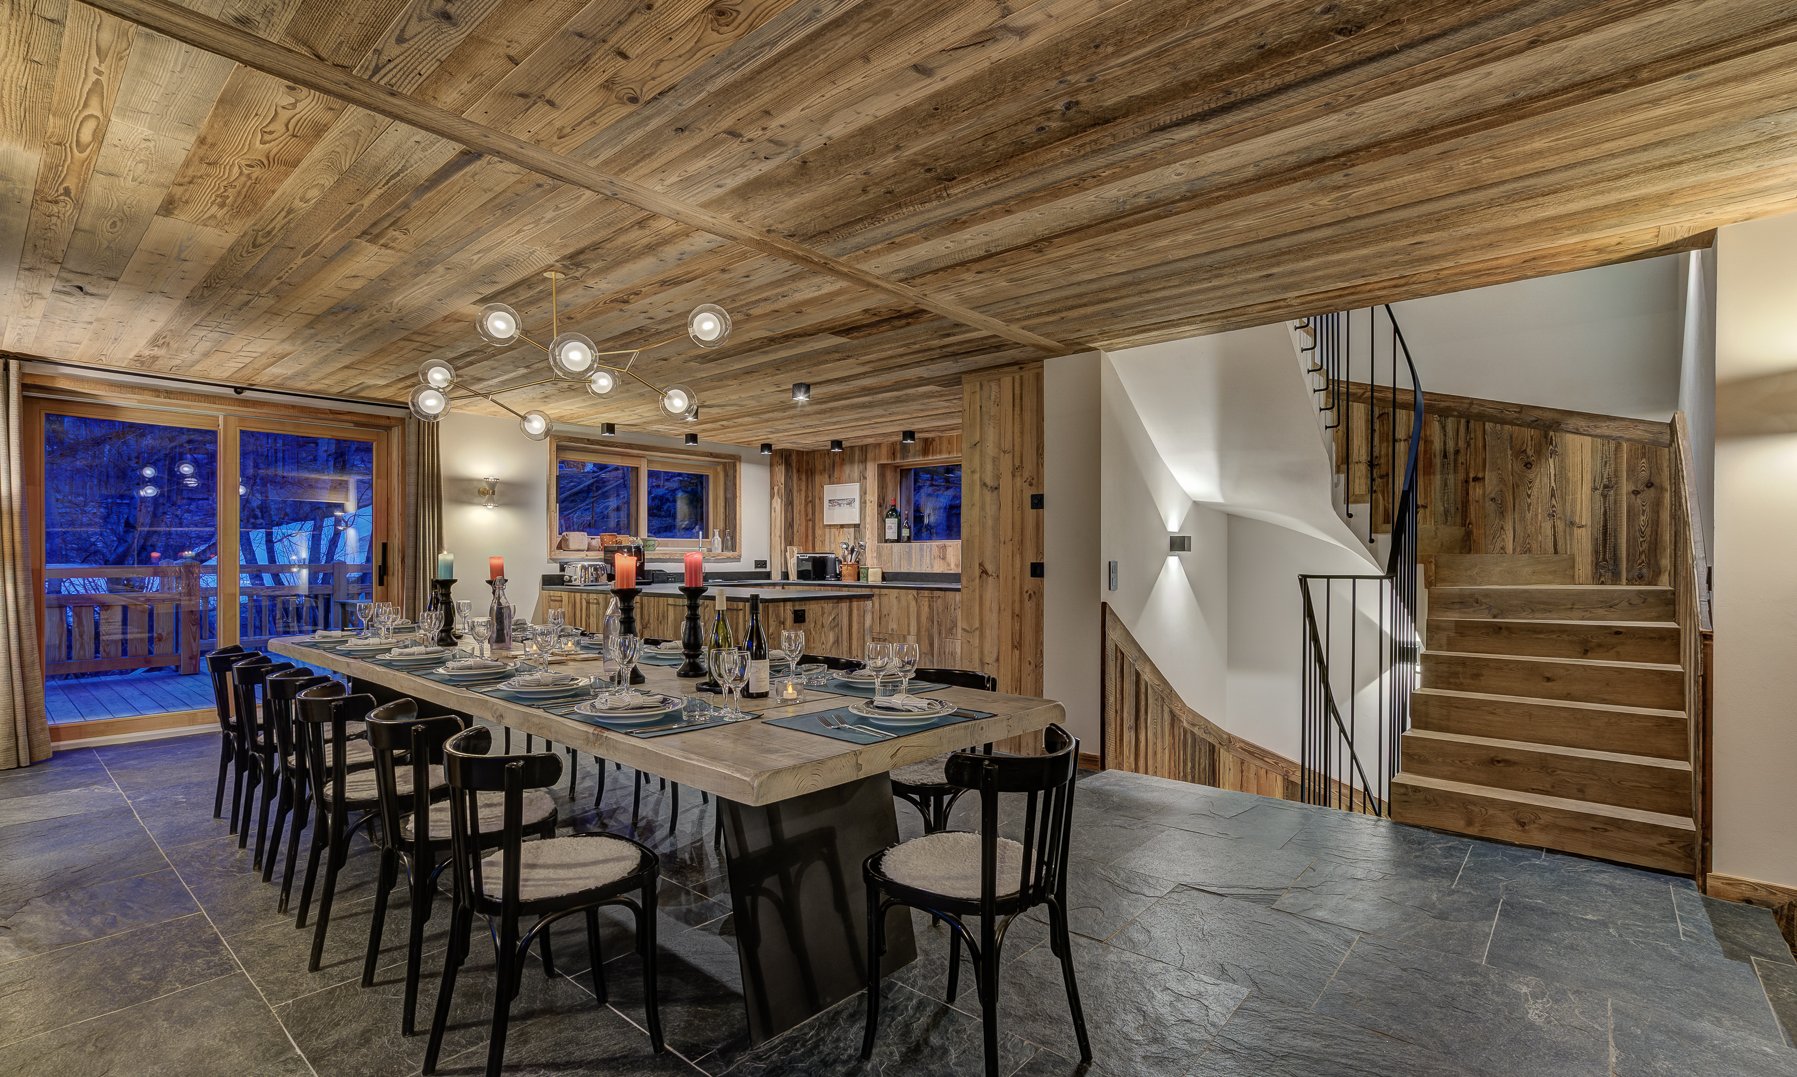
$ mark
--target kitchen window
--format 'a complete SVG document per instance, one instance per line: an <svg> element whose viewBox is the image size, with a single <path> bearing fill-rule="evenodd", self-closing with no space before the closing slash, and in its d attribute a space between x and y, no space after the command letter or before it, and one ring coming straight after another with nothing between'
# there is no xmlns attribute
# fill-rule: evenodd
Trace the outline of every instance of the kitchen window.
<svg viewBox="0 0 1797 1077"><path fill-rule="evenodd" d="M959 462L899 468L897 501L902 513L906 513L911 526L910 541L915 542L933 542L956 541L961 539L961 490L962 468Z"/></svg>
<svg viewBox="0 0 1797 1077"><path fill-rule="evenodd" d="M739 460L732 456L592 444L559 439L552 443L555 465L550 493L551 555L565 558L585 552L597 553L602 537L607 534L655 539L651 560L668 559L697 548L709 551L713 531L719 533L728 554L735 556Z"/></svg>

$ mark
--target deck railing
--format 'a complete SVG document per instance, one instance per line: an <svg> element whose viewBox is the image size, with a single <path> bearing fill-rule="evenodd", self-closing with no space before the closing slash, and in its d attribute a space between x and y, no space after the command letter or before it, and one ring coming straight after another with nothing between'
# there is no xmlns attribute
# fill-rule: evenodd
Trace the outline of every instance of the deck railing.
<svg viewBox="0 0 1797 1077"><path fill-rule="evenodd" d="M218 646L217 565L180 563L150 566L58 566L45 569L44 669L46 677L174 667L183 675L199 673L202 655ZM370 593L373 569L368 565L339 563L308 564L239 565L238 638L245 647L259 646L272 637L347 625L354 620L349 603ZM94 581L91 590L65 591L71 580Z"/></svg>

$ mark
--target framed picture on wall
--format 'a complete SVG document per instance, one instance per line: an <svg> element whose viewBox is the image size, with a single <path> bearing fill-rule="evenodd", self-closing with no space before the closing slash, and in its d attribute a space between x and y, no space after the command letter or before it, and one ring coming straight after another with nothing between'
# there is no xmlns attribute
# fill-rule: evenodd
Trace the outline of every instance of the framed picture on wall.
<svg viewBox="0 0 1797 1077"><path fill-rule="evenodd" d="M824 504L822 521L826 525L859 525L861 521L860 483L826 484L823 489Z"/></svg>

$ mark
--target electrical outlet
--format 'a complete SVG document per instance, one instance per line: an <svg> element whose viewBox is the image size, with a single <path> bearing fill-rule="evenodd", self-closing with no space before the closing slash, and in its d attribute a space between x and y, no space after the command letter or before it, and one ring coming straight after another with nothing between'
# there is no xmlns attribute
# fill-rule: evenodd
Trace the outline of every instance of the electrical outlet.
<svg viewBox="0 0 1797 1077"><path fill-rule="evenodd" d="M797 625L806 623L806 611L802 608L796 608L791 611L791 623Z"/></svg>
<svg viewBox="0 0 1797 1077"><path fill-rule="evenodd" d="M1031 578L1044 578L1045 574L1045 567L1043 562L1036 561L1030 563L1030 574Z"/></svg>
<svg viewBox="0 0 1797 1077"><path fill-rule="evenodd" d="M757 570L763 570L767 569L769 563L767 559L755 559L753 562L753 568Z"/></svg>
<svg viewBox="0 0 1797 1077"><path fill-rule="evenodd" d="M1029 507L1033 510L1040 510L1044 508L1044 495L1040 493L1031 493L1030 498Z"/></svg>
<svg viewBox="0 0 1797 1077"><path fill-rule="evenodd" d="M1112 592L1117 592L1119 585L1119 581L1118 577L1119 569L1119 563L1115 560L1108 561L1108 590Z"/></svg>

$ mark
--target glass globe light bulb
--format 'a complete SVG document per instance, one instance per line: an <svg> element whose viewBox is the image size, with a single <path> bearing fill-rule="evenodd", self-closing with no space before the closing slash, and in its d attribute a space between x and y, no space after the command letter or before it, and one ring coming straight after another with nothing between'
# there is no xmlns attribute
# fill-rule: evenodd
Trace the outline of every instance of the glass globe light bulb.
<svg viewBox="0 0 1797 1077"><path fill-rule="evenodd" d="M148 479L154 478L157 474L156 467L147 465L140 469L140 474L143 478Z"/></svg>
<svg viewBox="0 0 1797 1077"><path fill-rule="evenodd" d="M675 385L667 388L662 395L662 408L669 416L684 417L697 403L696 395L688 388L682 385Z"/></svg>
<svg viewBox="0 0 1797 1077"><path fill-rule="evenodd" d="M138 495L143 498L152 498L158 495L159 491L158 487L152 484L146 484L138 489Z"/></svg>
<svg viewBox="0 0 1797 1077"><path fill-rule="evenodd" d="M690 338L700 347L713 348L722 345L731 332L732 324L729 314L721 307L714 304L703 304L690 311L688 326Z"/></svg>
<svg viewBox="0 0 1797 1077"><path fill-rule="evenodd" d="M426 360L421 366L419 376L422 384L441 390L448 389L454 385L456 378L455 368L447 362L439 359Z"/></svg>
<svg viewBox="0 0 1797 1077"><path fill-rule="evenodd" d="M421 385L410 395L409 406L414 416L423 421L435 422L448 412L450 405L449 397L441 390L428 385Z"/></svg>
<svg viewBox="0 0 1797 1077"><path fill-rule="evenodd" d="M498 346L507 346L515 342L521 334L521 322L516 311L504 303L493 303L483 307L477 317L476 324L477 332L488 342Z"/></svg>
<svg viewBox="0 0 1797 1077"><path fill-rule="evenodd" d="M528 439L539 441L544 440L549 432L551 423L547 415L541 411L534 409L525 413L520 422L520 429Z"/></svg>
<svg viewBox="0 0 1797 1077"><path fill-rule="evenodd" d="M603 396L610 393L616 386L616 378L612 371L602 368L595 371L588 380L588 391L594 396Z"/></svg>
<svg viewBox="0 0 1797 1077"><path fill-rule="evenodd" d="M578 333L566 333L555 338L549 349L551 366L558 376L572 380L584 378L596 363L596 352L593 342L587 337Z"/></svg>
<svg viewBox="0 0 1797 1077"><path fill-rule="evenodd" d="M178 464L176 469L179 474L184 477L190 477L195 475L197 470L196 465L190 461L184 460Z"/></svg>

